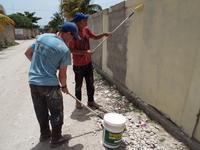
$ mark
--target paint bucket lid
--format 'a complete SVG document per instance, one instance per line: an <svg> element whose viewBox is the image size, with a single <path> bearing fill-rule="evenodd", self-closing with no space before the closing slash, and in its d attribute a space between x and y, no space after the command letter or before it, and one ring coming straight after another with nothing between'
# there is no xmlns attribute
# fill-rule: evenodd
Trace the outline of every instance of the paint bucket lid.
<svg viewBox="0 0 200 150"><path fill-rule="evenodd" d="M126 121L126 119L123 115L116 113L108 113L104 115L104 122L109 125L112 126L124 126Z"/></svg>

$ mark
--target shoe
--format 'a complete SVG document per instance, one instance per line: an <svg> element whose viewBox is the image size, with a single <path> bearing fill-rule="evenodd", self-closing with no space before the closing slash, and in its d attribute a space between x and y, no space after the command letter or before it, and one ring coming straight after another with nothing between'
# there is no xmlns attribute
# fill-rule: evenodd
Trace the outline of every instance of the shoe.
<svg viewBox="0 0 200 150"><path fill-rule="evenodd" d="M67 142L69 140L67 138L63 137L61 133L62 127L63 126L58 126L56 127L52 127L52 136L50 142L50 147L53 148L54 148L63 144Z"/></svg>
<svg viewBox="0 0 200 150"><path fill-rule="evenodd" d="M82 109L83 107L81 103L77 102L76 103L76 109Z"/></svg>
<svg viewBox="0 0 200 150"><path fill-rule="evenodd" d="M50 134L42 135L40 135L39 141L42 142L44 142L50 139L51 137L51 132Z"/></svg>
<svg viewBox="0 0 200 150"><path fill-rule="evenodd" d="M51 148L55 148L67 142L68 140L68 139L62 136L61 135L58 139L54 139L53 141L53 138L50 142L50 146Z"/></svg>
<svg viewBox="0 0 200 150"><path fill-rule="evenodd" d="M92 102L88 102L88 106L91 107L95 108L96 109L97 109L101 106L99 105L93 101Z"/></svg>
<svg viewBox="0 0 200 150"><path fill-rule="evenodd" d="M39 140L40 142L44 142L50 139L51 135L51 130L49 129L49 125L42 125L44 126L40 126L40 136Z"/></svg>

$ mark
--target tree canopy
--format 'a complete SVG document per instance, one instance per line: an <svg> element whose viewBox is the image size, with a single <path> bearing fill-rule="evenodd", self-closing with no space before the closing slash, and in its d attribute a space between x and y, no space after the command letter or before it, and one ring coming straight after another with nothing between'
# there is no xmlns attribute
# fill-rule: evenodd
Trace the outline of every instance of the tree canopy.
<svg viewBox="0 0 200 150"><path fill-rule="evenodd" d="M63 23L63 19L61 15L62 14L60 14L57 12L52 15L54 16L50 18L52 18L51 22L50 20L47 26L47 27L52 29L52 30L56 32L58 30L58 26L62 24Z"/></svg>
<svg viewBox="0 0 200 150"><path fill-rule="evenodd" d="M92 14L102 10L101 6L97 4L91 4L91 0L64 0L63 4L60 6L62 11L62 12L67 19L71 19L74 15L77 12L81 12L87 14Z"/></svg>
<svg viewBox="0 0 200 150"><path fill-rule="evenodd" d="M42 18L34 16L35 14L35 12L30 13L30 12L25 11L24 14L20 13L18 13L30 19L32 23L32 24L36 25L38 22L38 20L42 19Z"/></svg>
<svg viewBox="0 0 200 150"><path fill-rule="evenodd" d="M16 25L16 27L25 28L38 28L39 26L37 25L37 21L41 19L42 18L34 16L35 14L35 12L29 13L31 12L18 13L20 12L13 14L9 15L9 17L13 19L15 21Z"/></svg>
<svg viewBox="0 0 200 150"><path fill-rule="evenodd" d="M15 21L16 25L16 27L23 28L31 28L32 27L32 23L30 19L22 15L18 14L12 14L8 16L13 19Z"/></svg>

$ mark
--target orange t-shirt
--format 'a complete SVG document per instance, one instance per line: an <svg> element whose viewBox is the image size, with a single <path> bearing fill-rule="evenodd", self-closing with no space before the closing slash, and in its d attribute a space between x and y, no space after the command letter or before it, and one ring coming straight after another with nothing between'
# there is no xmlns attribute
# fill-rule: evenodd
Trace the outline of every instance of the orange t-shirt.
<svg viewBox="0 0 200 150"><path fill-rule="evenodd" d="M81 39L72 39L74 40L70 41L70 44L69 45L70 49L75 50L86 51L90 49L90 45L89 40L93 34L88 27L85 27L81 32L79 29L79 37L80 35ZM92 59L91 58L91 54L80 54L82 55L78 54L72 53L73 57L73 65L77 66L81 66L86 65L90 63L91 63Z"/></svg>

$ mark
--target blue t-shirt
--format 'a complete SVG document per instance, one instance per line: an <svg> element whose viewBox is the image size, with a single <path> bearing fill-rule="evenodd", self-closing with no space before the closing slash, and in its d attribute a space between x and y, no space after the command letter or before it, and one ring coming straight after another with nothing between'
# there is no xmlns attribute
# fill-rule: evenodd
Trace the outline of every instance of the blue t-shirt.
<svg viewBox="0 0 200 150"><path fill-rule="evenodd" d="M59 85L59 82L57 76L57 70L62 66L66 66L71 64L71 57L69 49L66 45L63 40L58 37L54 34L44 34L42 35L41 35L36 38L36 42L31 46L33 50L33 54L30 68L29 73L29 84L45 86L55 86Z"/></svg>

